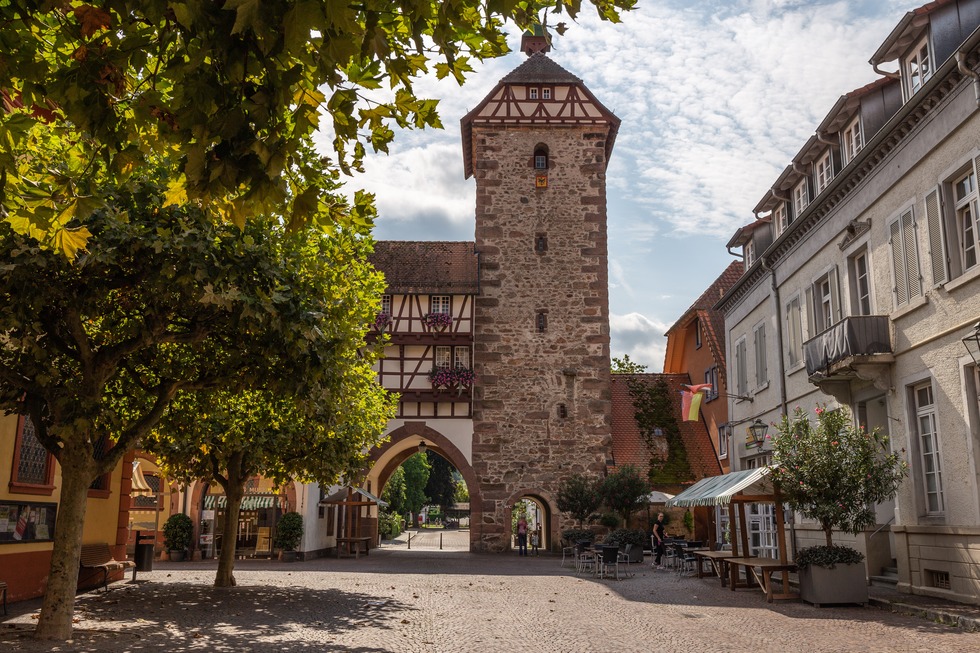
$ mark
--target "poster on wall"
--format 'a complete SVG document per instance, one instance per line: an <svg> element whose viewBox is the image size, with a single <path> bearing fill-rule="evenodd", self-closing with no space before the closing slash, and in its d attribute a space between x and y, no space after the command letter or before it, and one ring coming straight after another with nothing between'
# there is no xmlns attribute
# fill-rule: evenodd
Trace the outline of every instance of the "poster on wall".
<svg viewBox="0 0 980 653"><path fill-rule="evenodd" d="M53 540L53 534L57 507L57 503L25 502L2 501L0 505L0 544L10 544L30 542L49 541Z"/></svg>

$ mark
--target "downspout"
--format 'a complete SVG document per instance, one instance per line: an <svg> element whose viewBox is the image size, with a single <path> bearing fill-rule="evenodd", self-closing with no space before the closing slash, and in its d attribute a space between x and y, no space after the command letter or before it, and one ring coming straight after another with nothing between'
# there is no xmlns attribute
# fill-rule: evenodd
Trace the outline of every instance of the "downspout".
<svg viewBox="0 0 980 653"><path fill-rule="evenodd" d="M968 67L966 63L966 55L961 51L957 51L956 54L957 68L963 74L972 78L976 101L977 106L980 107L980 75L975 71Z"/></svg>
<svg viewBox="0 0 980 653"><path fill-rule="evenodd" d="M787 398L785 376L785 368L783 352L782 319L780 309L781 303L775 270L769 266L766 256L760 257L762 267L770 272L772 296L775 304L777 353L780 384L780 392L781 414L785 419L787 415ZM797 557L798 546L795 525L795 513L791 510L785 522L790 526L790 546L793 559Z"/></svg>
<svg viewBox="0 0 980 653"><path fill-rule="evenodd" d="M899 79L901 74L897 71L884 71L878 68L878 63L872 63L873 71L885 77L893 79Z"/></svg>

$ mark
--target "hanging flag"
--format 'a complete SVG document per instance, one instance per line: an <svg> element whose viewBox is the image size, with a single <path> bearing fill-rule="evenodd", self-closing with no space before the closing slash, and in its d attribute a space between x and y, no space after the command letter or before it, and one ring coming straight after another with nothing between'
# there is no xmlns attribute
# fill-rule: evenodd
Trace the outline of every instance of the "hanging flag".
<svg viewBox="0 0 980 653"><path fill-rule="evenodd" d="M704 397L704 392L713 387L711 384L699 384L695 385L683 385L687 390L682 391L682 421L699 421L699 410Z"/></svg>

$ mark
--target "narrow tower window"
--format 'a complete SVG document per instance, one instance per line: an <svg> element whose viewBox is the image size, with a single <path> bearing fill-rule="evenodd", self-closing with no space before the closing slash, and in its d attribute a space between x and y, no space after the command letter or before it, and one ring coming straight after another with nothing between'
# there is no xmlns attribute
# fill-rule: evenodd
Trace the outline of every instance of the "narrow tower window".
<svg viewBox="0 0 980 653"><path fill-rule="evenodd" d="M542 333L546 332L547 324L547 315L543 312L538 312L536 316L536 326L537 332Z"/></svg>
<svg viewBox="0 0 980 653"><path fill-rule="evenodd" d="M547 240L547 236L544 234L536 234L534 248L536 253L542 253L546 252L548 247Z"/></svg>
<svg viewBox="0 0 980 653"><path fill-rule="evenodd" d="M548 151L546 147L538 146L534 152L534 166L535 170L544 171L548 169Z"/></svg>

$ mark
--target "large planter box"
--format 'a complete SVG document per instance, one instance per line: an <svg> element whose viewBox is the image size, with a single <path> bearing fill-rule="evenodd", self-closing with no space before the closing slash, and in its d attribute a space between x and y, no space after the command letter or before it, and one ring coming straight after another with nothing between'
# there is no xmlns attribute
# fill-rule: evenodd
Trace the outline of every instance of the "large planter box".
<svg viewBox="0 0 980 653"><path fill-rule="evenodd" d="M869 599L867 580L865 574L865 567L863 563L837 564L832 568L811 565L798 571L801 599L818 607L827 604L866 604Z"/></svg>
<svg viewBox="0 0 980 653"><path fill-rule="evenodd" d="M629 562L632 564L637 563L641 563L643 560L644 554L642 546L634 545L631 549L629 553Z"/></svg>

